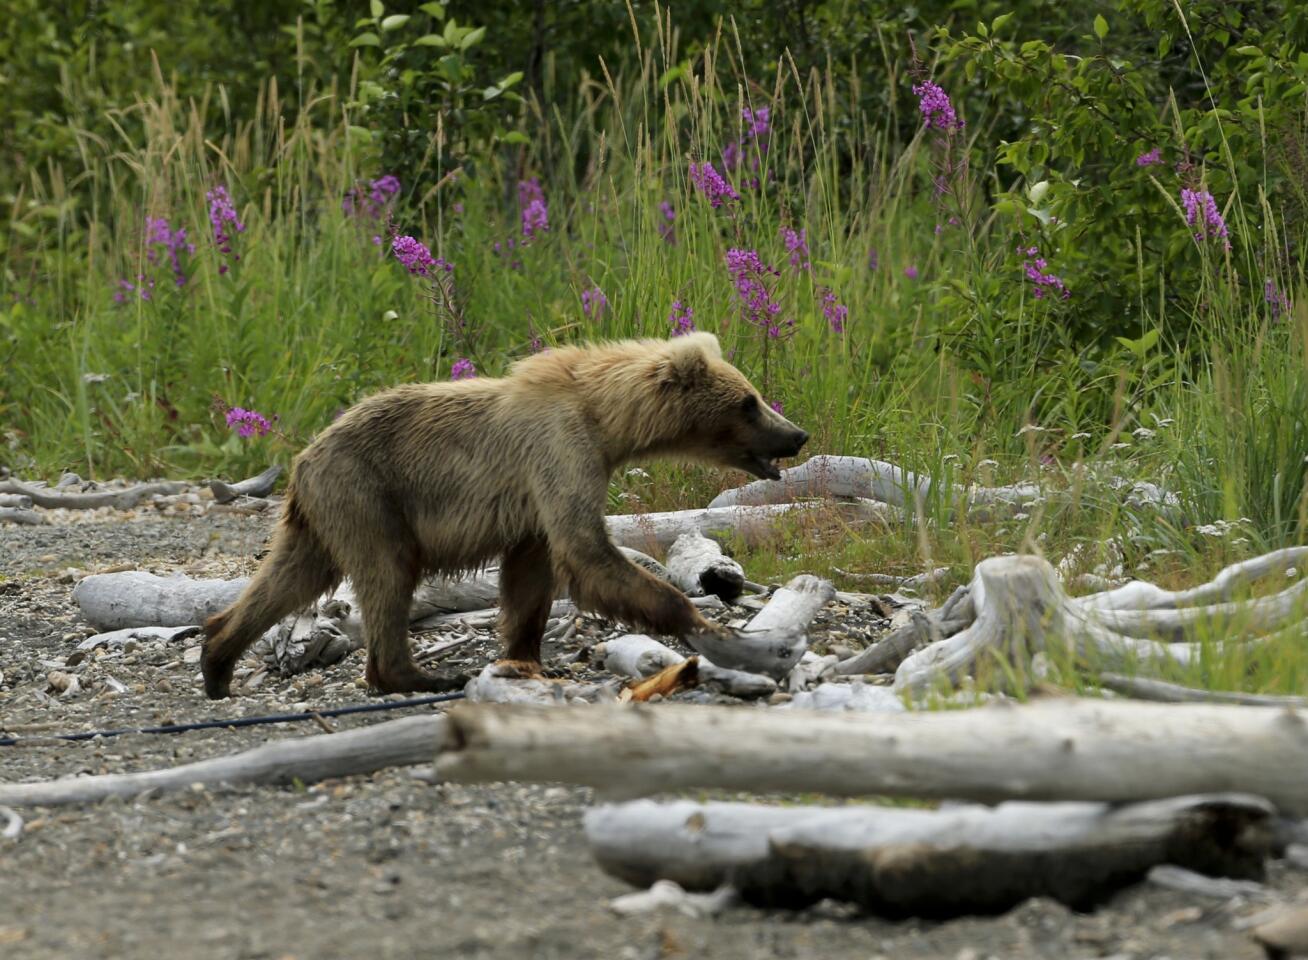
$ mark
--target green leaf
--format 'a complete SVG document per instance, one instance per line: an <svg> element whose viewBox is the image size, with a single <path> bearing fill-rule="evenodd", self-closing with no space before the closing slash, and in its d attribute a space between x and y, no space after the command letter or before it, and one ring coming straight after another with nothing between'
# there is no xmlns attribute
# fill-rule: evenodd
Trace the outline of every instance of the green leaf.
<svg viewBox="0 0 1308 960"><path fill-rule="evenodd" d="M428 34L420 37L414 41L414 45L421 46L427 46L440 48L444 48L448 46L447 42L444 37L438 34Z"/></svg>
<svg viewBox="0 0 1308 960"><path fill-rule="evenodd" d="M460 45L460 50L466 50L478 43L484 38L486 31L486 27L479 27L467 33L461 40Z"/></svg>
<svg viewBox="0 0 1308 960"><path fill-rule="evenodd" d="M444 3L436 2L429 2L420 5L419 9L437 19L444 19L445 15L445 7Z"/></svg>
<svg viewBox="0 0 1308 960"><path fill-rule="evenodd" d="M519 131L510 131L500 135L499 138L502 143L509 144L521 144L526 145L531 143L530 138L525 134Z"/></svg>
<svg viewBox="0 0 1308 960"><path fill-rule="evenodd" d="M990 27L992 33L997 33L1015 14L1010 12L998 16L992 20Z"/></svg>
<svg viewBox="0 0 1308 960"><path fill-rule="evenodd" d="M385 8L381 0L370 0L370 8L371 16L376 19L382 17Z"/></svg>
<svg viewBox="0 0 1308 960"><path fill-rule="evenodd" d="M366 128L350 124L347 128L347 133L350 139L359 141L365 143L371 143L373 139L372 133Z"/></svg>
<svg viewBox="0 0 1308 960"><path fill-rule="evenodd" d="M1121 345L1125 347L1138 357L1143 357L1159 340L1161 333L1160 329L1156 328L1147 332L1139 339L1133 340L1119 336L1115 338Z"/></svg>
<svg viewBox="0 0 1308 960"><path fill-rule="evenodd" d="M978 22L977 27L977 34L981 37L986 39L989 35L989 31L984 22Z"/></svg>
<svg viewBox="0 0 1308 960"><path fill-rule="evenodd" d="M668 69L661 75L658 82L660 89L665 89L670 84L684 77L688 74L688 66L683 63Z"/></svg>
<svg viewBox="0 0 1308 960"><path fill-rule="evenodd" d="M380 39L375 33L367 32L360 35L350 42L350 47L373 46L380 46Z"/></svg>
<svg viewBox="0 0 1308 960"><path fill-rule="evenodd" d="M1093 27L1095 35L1101 40L1105 38L1109 31L1109 27L1105 18L1101 15L1097 14L1094 21Z"/></svg>
<svg viewBox="0 0 1308 960"><path fill-rule="evenodd" d="M387 32L392 31L401 27L411 19L410 15L406 14L396 14L385 17L380 24L382 31Z"/></svg>
<svg viewBox="0 0 1308 960"><path fill-rule="evenodd" d="M483 101L488 101L500 96L503 91L500 87L493 85L485 88L482 93Z"/></svg>
<svg viewBox="0 0 1308 960"><path fill-rule="evenodd" d="M523 71L515 71L502 78L498 83L499 88L506 90L517 84L523 79L524 75Z"/></svg>

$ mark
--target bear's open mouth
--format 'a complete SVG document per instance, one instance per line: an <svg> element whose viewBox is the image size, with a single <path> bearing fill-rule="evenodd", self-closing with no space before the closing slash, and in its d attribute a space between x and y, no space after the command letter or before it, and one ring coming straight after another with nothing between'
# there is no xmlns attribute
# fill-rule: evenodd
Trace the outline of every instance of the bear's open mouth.
<svg viewBox="0 0 1308 960"><path fill-rule="evenodd" d="M746 471L762 479L779 480L781 476L779 465L779 458L768 458L750 454L743 465Z"/></svg>

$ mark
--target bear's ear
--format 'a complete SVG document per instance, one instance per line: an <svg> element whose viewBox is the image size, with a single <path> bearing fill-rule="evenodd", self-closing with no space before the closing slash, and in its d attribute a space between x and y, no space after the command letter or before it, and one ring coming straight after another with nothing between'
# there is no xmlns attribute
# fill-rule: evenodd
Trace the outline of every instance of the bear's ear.
<svg viewBox="0 0 1308 960"><path fill-rule="evenodd" d="M706 333L696 333L676 338L668 342L659 365L660 381L669 386L688 387L707 376L710 358L722 358L716 337Z"/></svg>

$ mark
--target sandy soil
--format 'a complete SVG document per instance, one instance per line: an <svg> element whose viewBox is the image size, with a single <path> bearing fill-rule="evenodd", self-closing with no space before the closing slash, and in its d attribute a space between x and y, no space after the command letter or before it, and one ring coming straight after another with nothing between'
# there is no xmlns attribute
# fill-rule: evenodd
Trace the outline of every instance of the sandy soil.
<svg viewBox="0 0 1308 960"><path fill-rule="evenodd" d="M585 852L579 824L587 792L563 787L428 785L403 769L296 790L261 787L206 789L76 809L24 810L25 828L18 840L0 840L0 955L9 960L32 958L352 958L467 957L614 958L708 957L887 958L1254 958L1262 955L1232 921L1259 908L1257 903L1207 901L1143 885L1125 892L1093 915L1075 915L1057 904L1033 900L1004 916L939 923L887 923L829 903L796 915L736 908L715 919L694 919L673 913L619 919L606 903L629 888L598 871ZM70 591L79 574L123 567L227 577L249 572L271 526L268 516L178 510L176 517L148 509L75 523L0 529L0 727L25 735L237 716L371 701L361 686L362 658L357 652L333 667L292 678L269 676L256 690L217 705L203 699L191 642L147 644L110 656L77 658L76 644L94 631L79 619ZM152 768L229 752L279 737L319 733L309 724L156 736L136 735L85 743L40 742L0 749L0 776L9 781ZM476 672L495 648L487 633L441 664L447 672ZM1272 887L1291 895L1306 878L1278 864L1270 877ZM82 690L71 697L48 692L52 670L77 676ZM862 645L860 631L825 625L844 644ZM334 721L338 730L398 715Z"/></svg>

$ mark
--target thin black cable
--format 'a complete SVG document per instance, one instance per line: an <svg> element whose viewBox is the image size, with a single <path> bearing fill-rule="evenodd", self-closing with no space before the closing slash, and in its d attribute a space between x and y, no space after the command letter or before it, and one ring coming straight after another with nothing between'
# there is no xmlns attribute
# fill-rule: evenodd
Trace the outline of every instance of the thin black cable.
<svg viewBox="0 0 1308 960"><path fill-rule="evenodd" d="M0 746L12 746L35 740L55 739L69 741L84 741L102 737L106 738L129 734L174 734L198 730L243 727L292 722L357 714L379 712L428 705L462 699L465 695L461 690L449 693L413 698L406 700L347 706L307 712L224 719L162 726L73 733L0 738Z"/></svg>

